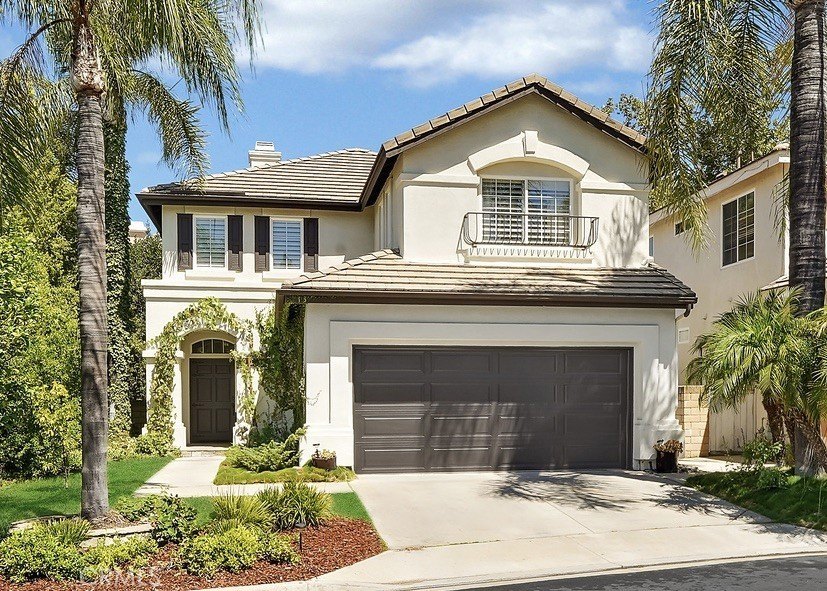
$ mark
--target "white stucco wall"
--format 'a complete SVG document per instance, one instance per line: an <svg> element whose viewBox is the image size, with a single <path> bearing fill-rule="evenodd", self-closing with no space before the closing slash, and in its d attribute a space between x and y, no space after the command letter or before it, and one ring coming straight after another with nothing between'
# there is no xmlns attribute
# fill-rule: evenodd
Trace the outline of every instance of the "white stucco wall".
<svg viewBox="0 0 827 591"><path fill-rule="evenodd" d="M572 211L584 216L600 217L599 240L586 258L575 252L580 263L614 267L639 266L648 257L648 188L643 159L638 152L542 98L530 95L501 107L410 149L400 156L388 184L397 203L394 211L402 234L398 244L404 258L415 261L455 263L470 259L460 243L462 221L466 212L482 210L481 179L487 176L523 178L568 178L574 182ZM537 251L519 253L512 247L506 251L485 254L487 261L520 262L524 259L541 264L558 264L569 257L557 252L542 257Z"/></svg>
<svg viewBox="0 0 827 591"><path fill-rule="evenodd" d="M308 434L303 446L303 461L309 457L315 443L336 451L340 465L352 465L354 449L353 416L352 349L357 344L489 346L535 346L552 347L613 346L634 348L633 459L649 459L653 455L652 446L658 439L681 436L675 416L677 397L675 310L461 306L352 305L308 304L306 317L305 359L307 374L307 412Z"/></svg>

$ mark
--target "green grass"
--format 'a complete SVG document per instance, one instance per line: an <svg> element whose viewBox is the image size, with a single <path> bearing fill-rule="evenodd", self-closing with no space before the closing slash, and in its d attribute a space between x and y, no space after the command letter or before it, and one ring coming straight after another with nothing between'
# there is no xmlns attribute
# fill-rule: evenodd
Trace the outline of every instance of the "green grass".
<svg viewBox="0 0 827 591"><path fill-rule="evenodd" d="M372 521L364 506L358 496L353 492L335 493L331 494L332 500L332 512L334 516L362 520L372 524ZM198 513L196 522L201 528L209 522L212 509L212 501L211 497L184 498L185 502L196 509Z"/></svg>
<svg viewBox="0 0 827 591"><path fill-rule="evenodd" d="M220 485L249 484L258 483L274 483L290 481L315 482L334 482L349 481L356 477L353 471L344 467L338 467L334 470L328 471L306 466L299 468L288 468L277 471L251 472L242 468L230 466L227 460L221 463L213 484Z"/></svg>
<svg viewBox="0 0 827 591"><path fill-rule="evenodd" d="M81 477L79 473L69 475L68 488L64 486L64 481L62 477L29 480L14 482L0 488L0 531L6 531L12 522L30 518L51 515L71 515L78 514L80 510L80 499ZM114 504L119 498L131 495L151 476L167 464L172 458L149 457L109 462L109 496L110 504Z"/></svg>
<svg viewBox="0 0 827 591"><path fill-rule="evenodd" d="M699 490L716 496L780 522L827 530L827 478L804 478L797 476L788 476L789 489L760 489L757 484L757 473L740 472L716 473L692 476L687 479L687 484Z"/></svg>

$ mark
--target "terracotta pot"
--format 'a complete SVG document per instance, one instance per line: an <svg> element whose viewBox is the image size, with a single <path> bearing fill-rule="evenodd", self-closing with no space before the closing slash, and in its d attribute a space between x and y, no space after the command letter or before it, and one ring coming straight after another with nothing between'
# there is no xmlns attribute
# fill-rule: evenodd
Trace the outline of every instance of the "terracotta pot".
<svg viewBox="0 0 827 591"><path fill-rule="evenodd" d="M335 457L328 459L313 457L312 462L313 467L325 470L330 471L334 470L337 466L336 459Z"/></svg>
<svg viewBox="0 0 827 591"><path fill-rule="evenodd" d="M656 471L659 473L673 473L677 472L677 452L671 452L657 451L656 449Z"/></svg>

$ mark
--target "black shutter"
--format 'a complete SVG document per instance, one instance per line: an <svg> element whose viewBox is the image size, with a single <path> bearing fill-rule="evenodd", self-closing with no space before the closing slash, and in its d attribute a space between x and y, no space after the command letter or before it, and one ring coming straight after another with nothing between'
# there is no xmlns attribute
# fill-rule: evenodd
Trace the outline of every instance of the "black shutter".
<svg viewBox="0 0 827 591"><path fill-rule="evenodd" d="M243 267L243 215L228 215L228 235L227 242L228 270L233 271L242 271Z"/></svg>
<svg viewBox="0 0 827 591"><path fill-rule="evenodd" d="M178 213L177 218L178 266L178 270L185 270L193 268L193 214L184 214Z"/></svg>
<svg viewBox="0 0 827 591"><path fill-rule="evenodd" d="M270 218L266 216L255 216L255 272L261 272L269 270L270 246Z"/></svg>
<svg viewBox="0 0 827 591"><path fill-rule="evenodd" d="M319 218L304 218L304 271L308 272L317 271L318 267L319 243Z"/></svg>

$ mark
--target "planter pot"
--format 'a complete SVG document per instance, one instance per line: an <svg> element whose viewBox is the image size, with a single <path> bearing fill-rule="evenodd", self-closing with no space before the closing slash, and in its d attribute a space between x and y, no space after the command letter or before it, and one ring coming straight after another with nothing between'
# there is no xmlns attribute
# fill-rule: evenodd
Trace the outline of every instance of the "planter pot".
<svg viewBox="0 0 827 591"><path fill-rule="evenodd" d="M312 457L312 463L313 467L329 471L333 470L337 467L336 458L327 459Z"/></svg>
<svg viewBox="0 0 827 591"><path fill-rule="evenodd" d="M659 473L673 473L677 472L677 465L678 461L677 456L677 452L670 452L656 451L656 471Z"/></svg>

